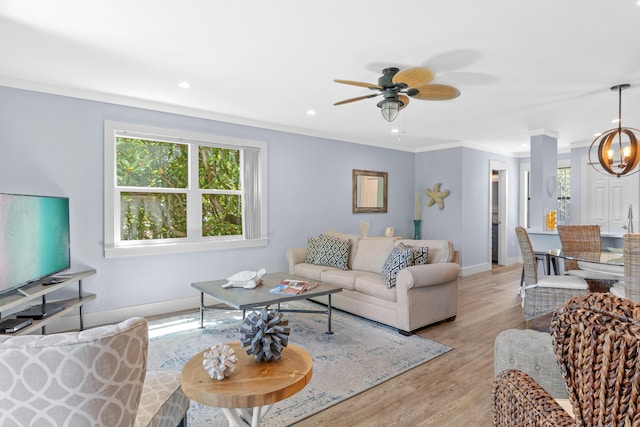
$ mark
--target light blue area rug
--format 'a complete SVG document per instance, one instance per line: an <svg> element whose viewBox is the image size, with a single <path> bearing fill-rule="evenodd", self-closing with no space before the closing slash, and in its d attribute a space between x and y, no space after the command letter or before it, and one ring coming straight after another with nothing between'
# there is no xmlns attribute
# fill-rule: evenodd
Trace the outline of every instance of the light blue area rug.
<svg viewBox="0 0 640 427"><path fill-rule="evenodd" d="M404 337L394 329L334 309L332 319L332 335L327 335L327 314L283 313L291 329L290 342L303 348L311 354L313 362L313 374L311 382L294 396L275 404L261 422L264 427L289 425L383 382L449 351L449 347L416 336ZM241 311L227 310L210 310L205 313L205 329L199 329L199 312L150 322L150 346L148 362L148 369L181 370L187 360L199 352L215 344L240 340ZM223 413L220 409L192 402L188 415L188 427L228 425ZM283 304L281 308L316 309L323 306L304 301Z"/></svg>

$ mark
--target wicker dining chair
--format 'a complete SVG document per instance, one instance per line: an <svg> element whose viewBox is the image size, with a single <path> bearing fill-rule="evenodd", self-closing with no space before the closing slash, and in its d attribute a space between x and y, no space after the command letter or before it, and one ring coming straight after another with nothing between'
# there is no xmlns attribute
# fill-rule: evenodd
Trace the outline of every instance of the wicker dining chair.
<svg viewBox="0 0 640 427"><path fill-rule="evenodd" d="M639 404L640 377L637 373L640 362L640 305L629 300L605 293L591 293L583 296L572 298L555 313L551 325L554 351L569 391L570 414L526 373L514 369L502 371L494 381L492 392L494 414L493 425L502 427L519 426L640 426L640 408Z"/></svg>
<svg viewBox="0 0 640 427"><path fill-rule="evenodd" d="M600 253L602 250L600 226L596 225L558 225L557 230L563 251L572 252L585 252ZM586 279L589 285L591 290L607 292L606 291L619 279L612 275L584 270L580 268L577 261L573 260L564 259L565 274L574 275Z"/></svg>
<svg viewBox="0 0 640 427"><path fill-rule="evenodd" d="M526 329L530 327L531 320L553 312L571 297L588 293L588 283L580 277L567 275L539 275L534 251L527 232L523 227L519 226L515 229L523 260L524 274L524 285L521 289L522 306Z"/></svg>
<svg viewBox="0 0 640 427"><path fill-rule="evenodd" d="M597 225L558 225L557 230L563 251L572 252L590 252L599 253L602 249L600 227ZM578 270L579 268L577 261L564 259L565 272L572 270Z"/></svg>

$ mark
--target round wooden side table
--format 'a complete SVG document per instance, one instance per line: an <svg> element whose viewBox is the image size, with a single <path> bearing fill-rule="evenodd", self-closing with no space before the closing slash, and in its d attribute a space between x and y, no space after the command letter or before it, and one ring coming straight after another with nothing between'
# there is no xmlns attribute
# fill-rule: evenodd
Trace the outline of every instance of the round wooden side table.
<svg viewBox="0 0 640 427"><path fill-rule="evenodd" d="M253 355L248 355L239 342L226 343L235 350L238 359L235 370L228 377L220 381L211 378L203 367L203 351L192 357L185 365L182 371L182 389L186 396L197 402L211 406L220 407L224 412L231 426L258 426L261 418L265 415L274 403L294 395L308 384L312 376L312 359L308 352L297 346L290 344L282 351L280 359L269 362L256 362Z"/></svg>

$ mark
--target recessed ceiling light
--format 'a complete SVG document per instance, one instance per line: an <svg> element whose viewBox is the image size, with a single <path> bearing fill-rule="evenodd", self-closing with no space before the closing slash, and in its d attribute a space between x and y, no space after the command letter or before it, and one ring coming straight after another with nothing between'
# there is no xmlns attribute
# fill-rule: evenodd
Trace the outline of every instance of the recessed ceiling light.
<svg viewBox="0 0 640 427"><path fill-rule="evenodd" d="M311 109L307 110L306 114L310 116L312 116L316 115L316 111Z"/></svg>
<svg viewBox="0 0 640 427"><path fill-rule="evenodd" d="M612 119L611 122L612 123L617 123L621 120L618 118L614 118L616 119Z"/></svg>
<svg viewBox="0 0 640 427"><path fill-rule="evenodd" d="M399 133L399 129L395 128L391 130L391 133Z"/></svg>
<svg viewBox="0 0 640 427"><path fill-rule="evenodd" d="M182 81L178 83L178 86L183 89L189 89L191 86L191 84L185 81Z"/></svg>
<svg viewBox="0 0 640 427"><path fill-rule="evenodd" d="M594 137L597 137L603 134L601 133L596 133L595 132Z"/></svg>

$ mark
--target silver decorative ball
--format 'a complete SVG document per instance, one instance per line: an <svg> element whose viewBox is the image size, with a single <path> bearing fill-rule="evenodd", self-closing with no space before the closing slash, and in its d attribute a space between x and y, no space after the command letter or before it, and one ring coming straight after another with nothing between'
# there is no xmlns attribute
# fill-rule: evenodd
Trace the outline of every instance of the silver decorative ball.
<svg viewBox="0 0 640 427"><path fill-rule="evenodd" d="M290 331L288 324L288 320L283 320L283 314L282 313L265 308L258 312L251 312L244 320L241 327L241 343L243 347L247 347L246 351L249 355L253 354L257 362L266 362L280 359L282 350L288 345L288 338Z"/></svg>
<svg viewBox="0 0 640 427"><path fill-rule="evenodd" d="M237 360L237 357L234 350L226 344L215 344L209 351L205 351L203 355L203 367L212 378L218 380L222 380L230 373L234 371Z"/></svg>

